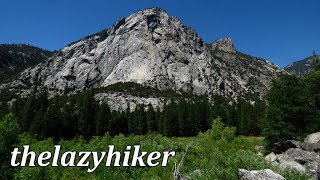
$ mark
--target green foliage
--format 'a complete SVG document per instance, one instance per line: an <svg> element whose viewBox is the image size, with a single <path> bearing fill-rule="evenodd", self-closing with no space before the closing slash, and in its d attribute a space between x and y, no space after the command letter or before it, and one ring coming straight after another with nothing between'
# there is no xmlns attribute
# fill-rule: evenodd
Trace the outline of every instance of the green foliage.
<svg viewBox="0 0 320 180"><path fill-rule="evenodd" d="M310 73L304 77L298 77L290 75L284 75L279 80L272 82L272 87L267 94L267 99L269 103L267 110L266 119L263 121L264 133L271 145L277 142L284 142L285 140L292 139L303 136L306 134L312 133L320 130L319 122L320 112L320 72L316 71Z"/></svg>
<svg viewBox="0 0 320 180"><path fill-rule="evenodd" d="M109 106L108 106L105 104L100 105L102 106L98 106L97 110L96 119L96 135L100 136L105 134L106 133L108 129L110 129L109 125L111 117L111 112Z"/></svg>
<svg viewBox="0 0 320 180"><path fill-rule="evenodd" d="M303 91L302 81L298 77L289 75L284 75L277 81L273 81L272 88L268 91L267 98L268 102L270 103L267 112L266 120L264 123L264 133L267 137L271 144L278 142L282 142L286 140L294 138L294 135L298 133L303 133L305 125L303 116L304 117L306 113L304 108L305 104L304 100Z"/></svg>
<svg viewBox="0 0 320 180"><path fill-rule="evenodd" d="M223 140L229 142L233 141L236 136L236 128L234 127L225 127L225 124L223 123L221 118L215 118L217 119L213 120L212 127L205 133L200 133L200 137L208 137L206 138L210 141L216 141Z"/></svg>
<svg viewBox="0 0 320 180"><path fill-rule="evenodd" d="M11 151L13 148L18 142L18 134L20 133L20 129L18 125L17 120L12 114L8 114L0 120L0 179L6 179L11 177L13 169L10 165L9 163L11 155Z"/></svg>
<svg viewBox="0 0 320 180"><path fill-rule="evenodd" d="M310 73L303 77L303 81L305 81L304 86L305 91L304 92L305 107L306 111L305 118L304 123L305 121L305 128L307 132L315 132L320 130L320 79L320 71L316 71L311 73Z"/></svg>
<svg viewBox="0 0 320 180"><path fill-rule="evenodd" d="M212 128L196 137L182 138L167 138L160 135L150 134L142 136L130 136L119 135L112 137L107 133L103 136L86 139L79 137L68 140L63 140L57 141L51 138L39 141L29 134L20 134L20 132L17 120L12 114L8 114L4 119L0 121L0 133L1 151L5 151L1 155L1 177L6 178L25 179L29 177L36 179L102 179L106 178L111 179L172 179L172 170L175 162L179 162L187 146L190 146L180 171L185 176L189 176L193 179L237 179L237 169L242 168L251 170L269 168L283 175L289 179L307 179L306 176L293 171L282 171L273 166L254 153L254 146L258 144L264 144L263 139L251 137L235 137L236 128L225 127L221 118L217 118L213 122ZM131 167L109 167L107 168L102 165L93 173L87 173L85 168L77 167L78 168L50 167L23 167L12 169L9 165L10 151L15 147L21 147L26 144L29 144L31 149L39 154L40 152L49 151L53 153L54 149L54 144L60 144L62 147L62 152L69 151L104 151L107 146L111 144L115 146L117 150L124 150L127 145L133 145L140 144L143 151L164 151L169 150L176 151L176 156L170 160L167 167L155 167L151 168ZM117 129L112 119L115 118L116 122L121 125L120 119L129 112L120 113L112 112L111 114L110 125ZM147 112L140 109L137 113L148 118ZM39 106L35 100L32 106ZM193 173L200 170L201 174ZM171 108L177 105L173 102ZM60 101L54 100L55 105ZM58 119L58 116L53 117ZM58 124L57 128L61 127ZM159 113L158 111L153 113Z"/></svg>
<svg viewBox="0 0 320 180"><path fill-rule="evenodd" d="M222 118L218 118L214 120L212 125L211 134L210 132L211 136L211 139L215 141L222 139L223 135L224 124L223 123L221 119Z"/></svg>
<svg viewBox="0 0 320 180"><path fill-rule="evenodd" d="M255 104L250 104L250 102L241 99L237 102L230 104L228 99L218 96L213 97L214 105L211 105L207 97L203 96L189 95L185 92L162 91L134 83L119 83L105 88L95 89L68 96L59 96L49 99L46 91L32 95L25 99L18 99L10 110L18 117L21 129L34 135L39 139L45 139L51 137L57 140L62 139L71 139L78 136L82 136L88 139L93 136L102 135L108 132L113 136L121 133L126 135L131 134L142 135L152 132L156 132L168 136L192 136L196 135L200 132L204 132L211 127L212 119L220 117L227 126L232 126L237 127L237 134L250 135L256 135L260 133L260 127L259 120L264 114L265 104L260 100L255 98ZM165 97L168 101L162 110L153 108L150 104L146 106L138 105L133 113L128 111L121 112L111 112L110 107L104 103L100 104L94 100L93 95L104 92L122 92L128 94L144 97Z"/></svg>
<svg viewBox="0 0 320 180"><path fill-rule="evenodd" d="M170 159L167 167L159 167L105 167L103 163L92 173L87 173L86 168L76 167L71 168L63 167L25 167L17 169L12 176L17 179L24 179L31 177L34 179L126 179L173 179L173 170L174 164L180 161L188 145L189 147L180 171L183 176L188 176L192 179L238 179L238 168L244 168L250 170L263 169L268 168L283 175L288 179L306 179L309 178L295 171L283 171L273 166L262 158L254 153L254 145L263 143L263 139L250 137L237 137L232 141L208 141L207 136L201 136L186 138L168 138L153 134L142 136L125 136L121 135L113 137L107 134L101 137L94 137L89 142L81 138L77 138L70 140L63 140L58 143L62 148L61 154L66 151L104 151L109 144L115 145L116 149L122 151L128 145L132 145L141 144L141 151L158 151L162 152L168 150L176 152L176 156ZM28 136L22 135L20 147L25 144L30 144L30 148L37 153L47 151L53 152L54 141L51 139L40 141L36 141ZM193 173L197 171L201 173Z"/></svg>
<svg viewBox="0 0 320 180"><path fill-rule="evenodd" d="M105 87L94 89L95 94L96 93L117 92L121 92L135 96L144 97L163 97L179 99L180 98L196 99L199 97L189 92L180 91L168 90L159 90L159 89L146 86L137 83L131 82L119 82Z"/></svg>
<svg viewBox="0 0 320 180"><path fill-rule="evenodd" d="M225 127L222 133L223 135L223 139L227 140L229 142L233 141L236 136L236 128L234 127Z"/></svg>

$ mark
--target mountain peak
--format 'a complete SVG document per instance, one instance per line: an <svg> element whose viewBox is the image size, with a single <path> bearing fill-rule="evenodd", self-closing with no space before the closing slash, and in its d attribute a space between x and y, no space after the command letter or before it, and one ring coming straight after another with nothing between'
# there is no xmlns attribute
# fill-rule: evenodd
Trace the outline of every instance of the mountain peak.
<svg viewBox="0 0 320 180"><path fill-rule="evenodd" d="M150 7L152 8L147 8L140 11L138 12L164 12L165 14L165 10L159 7Z"/></svg>
<svg viewBox="0 0 320 180"><path fill-rule="evenodd" d="M228 37L226 38L222 38L215 41L211 44L212 49L215 49L226 52L235 53L236 51L235 46L234 48L234 44L231 38L232 37Z"/></svg>
<svg viewBox="0 0 320 180"><path fill-rule="evenodd" d="M147 30L148 32L152 32L158 28L164 27L166 28L170 28L166 26L168 26L180 24L182 24L178 19L170 16L163 9L155 7L156 8L150 8L138 11L139 12L134 13L127 17L120 20L113 25L108 34L116 34L121 35L126 33L129 34L133 32L134 31L143 31Z"/></svg>
<svg viewBox="0 0 320 180"><path fill-rule="evenodd" d="M64 48L47 61L22 73L18 80L7 85L0 86L0 90L9 87L14 88L21 84L26 89L20 90L24 95L30 93L30 86L36 88L41 86L50 89L49 94L68 94L93 88L104 87L121 82L132 82L162 90L181 90L197 94L220 95L232 98L236 98L245 92L259 92L264 93L272 78L278 76L278 68L261 61L253 61L247 56L242 57L243 61L235 61L240 55L236 53L232 39L229 37L215 41L210 45L214 48L227 53L218 53L213 55L200 37L190 28L185 26L178 18L170 16L163 10L159 8L149 8L135 13L116 22L111 28L82 39ZM249 63L255 70L254 74L247 68Z"/></svg>

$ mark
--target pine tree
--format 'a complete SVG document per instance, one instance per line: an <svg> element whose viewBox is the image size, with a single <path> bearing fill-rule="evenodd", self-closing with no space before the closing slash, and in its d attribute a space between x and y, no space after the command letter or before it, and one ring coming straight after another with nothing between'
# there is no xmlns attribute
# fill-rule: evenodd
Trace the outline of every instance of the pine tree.
<svg viewBox="0 0 320 180"><path fill-rule="evenodd" d="M61 121L60 107L59 107L55 105L51 105L47 110L45 114L44 114L42 126L41 137L43 139L50 137L57 139L61 138L60 134L61 128L61 124L60 126L62 119Z"/></svg>
<svg viewBox="0 0 320 180"><path fill-rule="evenodd" d="M22 130L26 132L29 131L30 127L30 122L32 122L34 118L35 114L34 113L35 109L36 111L35 106L35 97L36 96L32 95L26 100L26 102L21 112L21 117L18 119L20 120L19 123L21 127Z"/></svg>
<svg viewBox="0 0 320 180"><path fill-rule="evenodd" d="M137 134L141 135L146 133L146 129L147 125L146 124L145 112L144 108L145 109L144 105L137 105L136 110L134 114L134 117L133 117L135 124L135 134Z"/></svg>
<svg viewBox="0 0 320 180"><path fill-rule="evenodd" d="M305 127L305 118L307 113L304 107L307 103L304 96L305 92L303 83L300 78L290 75L284 75L276 81L273 81L271 88L268 92L266 97L269 103L267 110L267 115L264 124L263 132L271 144L284 141L290 139L294 138L294 134L299 135L304 131Z"/></svg>
<svg viewBox="0 0 320 180"><path fill-rule="evenodd" d="M146 115L147 131L150 132L155 132L157 131L157 127L156 116L153 106L150 104L149 103L148 108L146 114Z"/></svg>
<svg viewBox="0 0 320 180"><path fill-rule="evenodd" d="M94 122L95 112L95 101L93 97L93 93L90 91L85 93L84 93L79 97L77 107L78 105L78 131L79 135L83 135L85 138L89 138L93 133Z"/></svg>
<svg viewBox="0 0 320 180"><path fill-rule="evenodd" d="M44 115L48 107L49 102L48 101L48 95L47 91L44 91L40 93L38 97L34 99L33 104L34 116L32 120L30 122L30 127L29 131L33 134L37 135L38 137L41 135L43 120Z"/></svg>
<svg viewBox="0 0 320 180"><path fill-rule="evenodd" d="M101 136L105 134L108 131L109 127L109 122L111 114L111 112L109 106L106 104L104 103L99 106L98 105L98 109L96 117L96 135Z"/></svg>
<svg viewBox="0 0 320 180"><path fill-rule="evenodd" d="M187 136L188 134L189 128L189 124L187 123L188 115L188 111L186 102L184 99L180 101L179 106L177 118L179 132L178 136Z"/></svg>
<svg viewBox="0 0 320 180"><path fill-rule="evenodd" d="M68 100L65 100L69 103L64 103L61 114L61 118L63 123L62 132L62 137L65 139L72 139L76 134L76 120L74 112L75 111L74 106L74 104Z"/></svg>
<svg viewBox="0 0 320 180"><path fill-rule="evenodd" d="M249 108L247 104L242 100L239 103L238 109L239 109L238 113L240 114L238 114L239 120L239 133L241 134L248 135L249 133L249 122L248 118L249 118L248 114Z"/></svg>

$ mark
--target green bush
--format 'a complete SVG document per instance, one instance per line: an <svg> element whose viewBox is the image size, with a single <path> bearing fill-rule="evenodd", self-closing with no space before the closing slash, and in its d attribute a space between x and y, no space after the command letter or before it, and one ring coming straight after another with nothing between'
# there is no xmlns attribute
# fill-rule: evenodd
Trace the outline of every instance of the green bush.
<svg viewBox="0 0 320 180"><path fill-rule="evenodd" d="M235 127L225 127L223 130L222 135L223 133L223 139L227 140L229 142L233 141L235 137L236 129Z"/></svg>
<svg viewBox="0 0 320 180"><path fill-rule="evenodd" d="M222 139L223 131L224 127L224 123L222 122L221 118L218 118L214 120L212 125L211 134L210 132L212 140L216 141Z"/></svg>
<svg viewBox="0 0 320 180"><path fill-rule="evenodd" d="M225 127L225 124L223 123L221 118L217 118L213 121L212 128L213 129L208 130L207 134L209 134L211 140L216 141L220 140L224 140L230 142L235 138L236 134L236 128L234 127Z"/></svg>
<svg viewBox="0 0 320 180"><path fill-rule="evenodd" d="M11 155L11 151L14 146L18 143L18 135L20 130L16 119L12 114L7 114L4 118L0 120L0 179L10 179L12 172L13 168L12 167L11 168L9 163Z"/></svg>

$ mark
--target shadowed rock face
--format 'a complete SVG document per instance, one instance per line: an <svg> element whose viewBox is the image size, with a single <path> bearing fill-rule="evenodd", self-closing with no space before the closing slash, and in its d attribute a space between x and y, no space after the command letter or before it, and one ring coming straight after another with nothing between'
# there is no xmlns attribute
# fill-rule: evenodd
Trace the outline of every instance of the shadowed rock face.
<svg viewBox="0 0 320 180"><path fill-rule="evenodd" d="M257 58L236 52L231 38L219 40L210 45L206 45L198 35L191 29L185 26L176 17L170 17L164 10L153 8L138 12L120 20L109 29L85 38L62 49L46 62L24 72L17 81L0 86L0 89L13 89L17 86L23 87L22 94L27 95L31 89L41 86L47 87L51 94L67 94L96 87L104 87L119 82L134 82L164 90L169 89L190 91L196 94L217 94L229 97L235 98L242 94L249 92L255 92L263 94L267 89L272 78L277 77L284 72L275 65Z"/></svg>

